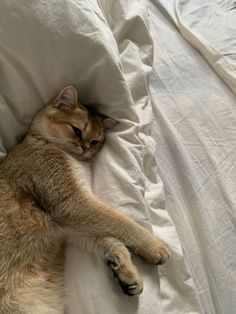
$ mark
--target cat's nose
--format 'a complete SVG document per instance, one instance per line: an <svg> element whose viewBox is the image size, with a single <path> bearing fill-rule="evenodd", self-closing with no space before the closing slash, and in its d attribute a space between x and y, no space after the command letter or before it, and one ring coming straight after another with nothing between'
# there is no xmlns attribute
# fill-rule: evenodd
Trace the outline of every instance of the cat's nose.
<svg viewBox="0 0 236 314"><path fill-rule="evenodd" d="M84 143L82 147L84 151L87 151L90 147L89 143L86 143L85 145Z"/></svg>

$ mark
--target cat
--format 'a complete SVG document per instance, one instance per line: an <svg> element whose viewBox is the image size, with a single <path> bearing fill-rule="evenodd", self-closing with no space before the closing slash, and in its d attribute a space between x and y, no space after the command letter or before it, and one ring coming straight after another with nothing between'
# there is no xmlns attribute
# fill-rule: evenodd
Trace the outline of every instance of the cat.
<svg viewBox="0 0 236 314"><path fill-rule="evenodd" d="M105 261L117 278L122 290L129 295L137 295L142 292L143 284L137 269L132 262L129 249L142 257L148 262L154 264L163 264L170 256L169 250L164 243L117 209L101 201L86 189L80 169L83 162L77 161L73 156L81 160L89 159L102 148L105 138L105 129L111 127L115 123L112 119L93 112L81 104L78 98L77 90L72 86L67 86L36 115L24 139L10 151L0 167L0 314L61 314L65 313L65 292L63 279L65 246L67 241L87 237L93 242L93 246L101 253Z"/></svg>

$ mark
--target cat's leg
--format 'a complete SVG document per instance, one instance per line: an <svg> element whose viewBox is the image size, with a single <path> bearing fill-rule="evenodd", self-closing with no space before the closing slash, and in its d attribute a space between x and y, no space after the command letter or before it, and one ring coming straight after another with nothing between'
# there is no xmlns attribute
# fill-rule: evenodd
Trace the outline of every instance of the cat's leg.
<svg viewBox="0 0 236 314"><path fill-rule="evenodd" d="M55 163L54 150L50 160L46 159L47 162L38 164L36 158L34 162L34 167L39 172L43 172L34 183L34 190L41 205L48 213L51 217L52 221L58 225L66 233L74 232L87 236L102 237L109 236L117 238L136 253L144 258L149 262L155 264L163 264L169 257L169 251L163 242L119 210L112 207L112 206L101 201L85 189L78 176L77 170L78 165L75 160L70 159L65 163L61 155L56 169L50 165Z"/></svg>
<svg viewBox="0 0 236 314"><path fill-rule="evenodd" d="M77 236L73 233L68 237L67 241L76 247L84 251L95 254L102 257L105 261L105 262L112 271L114 275L118 280L119 284L123 291L125 293L129 295L137 295L141 293L143 288L143 282L137 269L133 263L131 259L131 255L129 251L121 241L113 237L85 237Z"/></svg>
<svg viewBox="0 0 236 314"><path fill-rule="evenodd" d="M112 271L115 277L117 277L119 284L123 291L125 293L129 295L137 295L141 293L143 289L143 282L136 268L131 259L131 254L121 241L113 237L100 237L95 240L97 245L101 252L108 266Z"/></svg>
<svg viewBox="0 0 236 314"><path fill-rule="evenodd" d="M103 237L113 237L120 240L124 245L128 247L136 254L140 255L149 262L153 264L163 264L169 258L170 254L167 248L163 242L137 223L120 211L105 203L104 203L97 199L92 195L82 192L77 202L72 203L76 208L70 208L69 213L66 207L61 202L62 209L56 213L60 213L60 217L55 217L59 223L65 226L65 231L68 227L70 233L73 229L75 233L78 233L86 236Z"/></svg>

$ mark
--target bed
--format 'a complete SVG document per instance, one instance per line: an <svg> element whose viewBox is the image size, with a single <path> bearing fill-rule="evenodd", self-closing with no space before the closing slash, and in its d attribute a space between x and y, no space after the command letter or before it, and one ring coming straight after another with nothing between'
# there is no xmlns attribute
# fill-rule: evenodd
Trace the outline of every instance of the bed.
<svg viewBox="0 0 236 314"><path fill-rule="evenodd" d="M139 258L133 257L144 279L144 290L138 299L124 296L101 259L71 246L67 248L66 280L67 284L69 313L95 314L147 314L166 313L175 314L212 313L233 314L236 308L236 220L235 216L236 192L235 182L236 132L235 94L236 88L235 27L235 5L233 1L195 1L177 0L164 1L120 0L72 0L32 1L2 0L0 4L0 159L4 158L11 147L17 143L26 130L36 112L65 85L76 84L82 102L95 105L102 113L119 120L117 126L109 132L105 146L97 156L94 164L85 164L88 177L88 186L96 195L118 207L165 241L170 248L173 257L166 264L157 268L147 264Z"/></svg>

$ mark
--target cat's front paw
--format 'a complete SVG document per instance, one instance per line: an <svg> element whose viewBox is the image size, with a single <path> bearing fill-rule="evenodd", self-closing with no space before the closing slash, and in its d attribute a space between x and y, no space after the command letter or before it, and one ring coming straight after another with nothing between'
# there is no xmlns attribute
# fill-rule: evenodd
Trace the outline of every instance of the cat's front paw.
<svg viewBox="0 0 236 314"><path fill-rule="evenodd" d="M149 240L148 243L144 244L142 248L139 251L140 255L150 263L152 264L161 265L165 263L170 257L170 252L166 245L160 240L159 239L152 236L152 239Z"/></svg>
<svg viewBox="0 0 236 314"><path fill-rule="evenodd" d="M155 264L160 265L164 264L170 257L170 252L169 250L163 242L162 245L158 247L157 259L155 263Z"/></svg>
<svg viewBox="0 0 236 314"><path fill-rule="evenodd" d="M133 264L130 259L126 259L125 256L121 256L120 254L115 255L113 251L112 254L107 255L107 264L113 272L114 276L118 278L118 282L120 286L124 293L130 296L133 296L138 295L142 292L143 288L143 282L136 268Z"/></svg>

